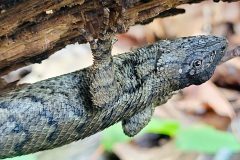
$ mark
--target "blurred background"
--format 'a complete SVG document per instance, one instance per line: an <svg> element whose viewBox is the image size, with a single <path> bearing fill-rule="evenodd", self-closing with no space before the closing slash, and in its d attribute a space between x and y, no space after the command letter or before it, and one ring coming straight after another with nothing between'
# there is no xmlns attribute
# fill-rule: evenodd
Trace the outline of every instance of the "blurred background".
<svg viewBox="0 0 240 160"><path fill-rule="evenodd" d="M148 126L139 134L133 138L129 138L124 135L120 124L117 124L95 135L80 141L59 148L30 155L13 158L7 160L116 160L240 160L240 71L240 59L236 58L219 66L211 80L199 86L191 86L181 91L177 94L165 104L156 108L154 117ZM240 3L215 3L207 1L203 3L191 5L183 5L179 7L186 9L186 13L184 14L162 19L156 19L151 23L145 26L139 25L131 27L128 32L124 34L116 35L117 41L114 45L112 54L115 55L149 44L161 39L172 39L177 37L188 36L203 34L212 34L226 36L229 41L229 50L240 44ZM76 44L78 43L67 46L39 64L35 64L15 71L3 77L9 82L14 81L20 77L23 72L28 73L18 83L31 83L70 72L92 65L92 58L90 49L88 44Z"/></svg>

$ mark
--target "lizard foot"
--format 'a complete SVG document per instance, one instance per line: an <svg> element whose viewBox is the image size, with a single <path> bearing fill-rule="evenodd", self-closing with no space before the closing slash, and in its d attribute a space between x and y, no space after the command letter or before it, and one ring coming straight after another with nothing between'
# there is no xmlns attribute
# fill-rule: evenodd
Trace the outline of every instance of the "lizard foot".
<svg viewBox="0 0 240 160"><path fill-rule="evenodd" d="M124 133L128 136L132 137L139 133L150 121L154 110L154 108L152 105L137 113L135 115L128 119L124 119L122 122L122 125Z"/></svg>

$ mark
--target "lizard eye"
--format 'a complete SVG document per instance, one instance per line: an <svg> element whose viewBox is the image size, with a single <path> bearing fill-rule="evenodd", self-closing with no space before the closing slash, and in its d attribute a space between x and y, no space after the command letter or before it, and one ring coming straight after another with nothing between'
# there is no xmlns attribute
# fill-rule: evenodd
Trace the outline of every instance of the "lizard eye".
<svg viewBox="0 0 240 160"><path fill-rule="evenodd" d="M202 64L202 60L200 59L196 59L198 60L194 60L192 64L193 67L200 67Z"/></svg>

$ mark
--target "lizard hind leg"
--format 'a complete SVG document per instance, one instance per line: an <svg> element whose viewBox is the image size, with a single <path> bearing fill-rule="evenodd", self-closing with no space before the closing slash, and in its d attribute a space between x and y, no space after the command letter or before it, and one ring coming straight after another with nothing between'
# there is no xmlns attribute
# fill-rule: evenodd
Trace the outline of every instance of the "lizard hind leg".
<svg viewBox="0 0 240 160"><path fill-rule="evenodd" d="M122 121L122 125L124 133L128 136L132 137L139 133L150 121L153 113L154 111L154 107L151 105L150 105L143 110L137 113L130 118L129 119L125 119Z"/></svg>

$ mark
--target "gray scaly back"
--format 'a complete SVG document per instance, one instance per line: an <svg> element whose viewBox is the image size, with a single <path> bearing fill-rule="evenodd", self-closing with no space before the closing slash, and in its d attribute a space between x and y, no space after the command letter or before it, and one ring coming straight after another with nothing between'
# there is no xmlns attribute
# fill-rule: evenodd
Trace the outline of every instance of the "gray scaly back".
<svg viewBox="0 0 240 160"><path fill-rule="evenodd" d="M208 80L212 75L217 65L223 56L227 45L226 41L223 37L209 36L194 36L196 37L179 38L175 40L161 40L149 46L138 49L131 52L112 57L110 56L111 45L110 41L102 39L95 41L95 46L100 49L93 50L94 60L94 65L85 69L25 86L0 94L0 158L12 157L58 147L89 136L106 128L122 120L123 129L126 134L130 136L136 135L150 120L155 106L166 102L171 96L173 92L193 84L201 84Z"/></svg>

